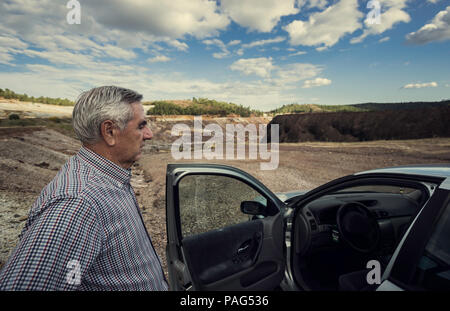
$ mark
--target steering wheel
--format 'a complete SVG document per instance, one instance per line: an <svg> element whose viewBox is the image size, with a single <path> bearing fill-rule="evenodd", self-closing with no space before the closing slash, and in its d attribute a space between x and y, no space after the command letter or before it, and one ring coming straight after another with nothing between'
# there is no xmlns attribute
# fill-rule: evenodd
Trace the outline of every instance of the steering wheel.
<svg viewBox="0 0 450 311"><path fill-rule="evenodd" d="M370 212L366 206L358 202L351 202L343 204L338 210L337 215L337 225L342 239L351 247L355 250L364 253L373 252L378 245L380 240L380 231L378 223L374 216Z"/></svg>

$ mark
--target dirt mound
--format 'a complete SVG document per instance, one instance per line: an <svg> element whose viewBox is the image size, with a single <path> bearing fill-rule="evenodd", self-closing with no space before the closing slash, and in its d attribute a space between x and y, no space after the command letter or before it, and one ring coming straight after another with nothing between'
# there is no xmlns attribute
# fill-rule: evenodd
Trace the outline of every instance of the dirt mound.
<svg viewBox="0 0 450 311"><path fill-rule="evenodd" d="M23 102L18 100L12 99L8 99L0 98L0 118L7 118L7 116L13 113L17 114L22 118L46 117L50 117L54 116L59 117L72 117L73 106L61 106L48 104L28 102Z"/></svg>
<svg viewBox="0 0 450 311"><path fill-rule="evenodd" d="M180 137L178 136L172 136L172 128L177 124L186 124L193 132L194 128L194 116L188 115L182 116L148 116L149 125L153 133L153 137L152 141L146 143L149 145L161 143L171 143ZM209 124L215 124L219 125L224 133L226 132L226 124L241 124L245 126L249 124L253 124L257 126L260 124L268 124L271 118L265 117L214 117L202 115L202 128Z"/></svg>
<svg viewBox="0 0 450 311"><path fill-rule="evenodd" d="M274 118L269 124L279 124L280 136L280 142L330 141L335 142L346 142L380 140L407 139L414 139L438 137L450 137L450 127L448 127L448 120L450 120L450 107L440 107L436 108L428 108L398 111L354 112L320 113L281 115Z"/></svg>

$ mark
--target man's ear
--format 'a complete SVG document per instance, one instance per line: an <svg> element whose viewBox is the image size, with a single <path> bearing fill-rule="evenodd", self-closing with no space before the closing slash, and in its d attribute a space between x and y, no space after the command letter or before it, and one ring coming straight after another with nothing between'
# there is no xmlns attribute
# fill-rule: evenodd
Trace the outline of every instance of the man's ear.
<svg viewBox="0 0 450 311"><path fill-rule="evenodd" d="M114 122L110 120L106 120L101 123L101 134L106 144L111 147L115 145L117 141L117 136L119 129L114 123Z"/></svg>

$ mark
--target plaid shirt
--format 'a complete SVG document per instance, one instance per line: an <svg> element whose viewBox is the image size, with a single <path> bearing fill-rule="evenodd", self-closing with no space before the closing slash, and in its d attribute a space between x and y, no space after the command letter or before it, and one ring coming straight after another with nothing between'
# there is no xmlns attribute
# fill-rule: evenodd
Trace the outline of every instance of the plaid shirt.
<svg viewBox="0 0 450 311"><path fill-rule="evenodd" d="M42 191L40 196L32 206L28 220L21 234L19 242L5 265L0 272L0 290L167 290L168 286L163 273L160 261L154 249L142 219L134 192L130 184L131 170L126 170L83 146L79 152L68 160L55 177Z"/></svg>

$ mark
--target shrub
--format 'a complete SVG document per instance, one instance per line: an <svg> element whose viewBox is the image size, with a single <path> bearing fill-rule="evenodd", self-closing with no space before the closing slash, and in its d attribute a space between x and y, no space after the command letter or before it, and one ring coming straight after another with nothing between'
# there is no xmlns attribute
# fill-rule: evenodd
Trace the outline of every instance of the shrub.
<svg viewBox="0 0 450 311"><path fill-rule="evenodd" d="M188 106L184 107L175 104L167 101L155 101L151 103L155 106L148 110L146 114L161 115L209 115L224 116L236 114L242 117L248 117L252 114L257 115L262 115L262 112L254 110L250 110L250 108L232 103L221 102L204 98L196 98L194 97L192 101Z"/></svg>
<svg viewBox="0 0 450 311"><path fill-rule="evenodd" d="M10 114L8 118L10 119L8 120L19 120L20 118L21 117L17 114Z"/></svg>
<svg viewBox="0 0 450 311"><path fill-rule="evenodd" d="M61 123L61 119L60 119L57 117L49 117L49 121L51 121L57 123Z"/></svg>

